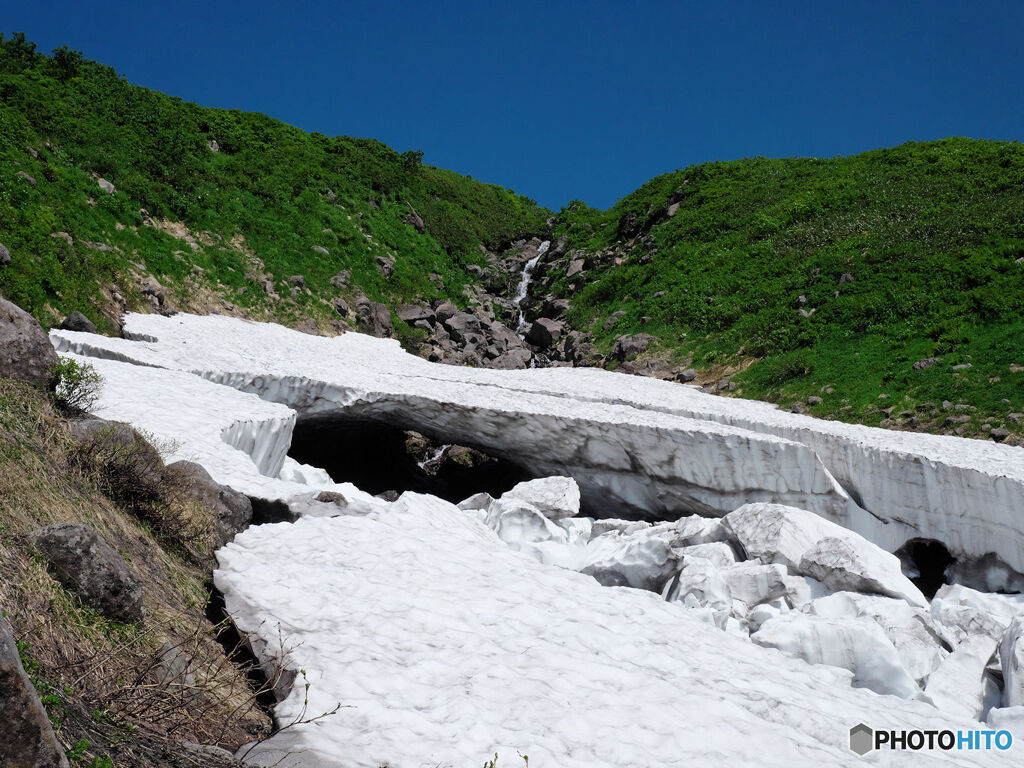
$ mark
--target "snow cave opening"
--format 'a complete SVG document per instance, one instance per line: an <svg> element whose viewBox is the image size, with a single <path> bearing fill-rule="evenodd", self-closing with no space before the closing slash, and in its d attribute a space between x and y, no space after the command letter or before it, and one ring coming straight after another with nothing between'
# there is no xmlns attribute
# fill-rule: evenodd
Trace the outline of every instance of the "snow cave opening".
<svg viewBox="0 0 1024 768"><path fill-rule="evenodd" d="M485 492L497 497L517 484L532 477L523 467L507 459L492 456L473 448L441 442L443 436L430 437L381 420L336 413L301 416L297 421L288 454L293 460L324 469L335 482L351 482L362 490L374 494L411 491L430 494L456 503L476 493Z"/></svg>
<svg viewBox="0 0 1024 768"><path fill-rule="evenodd" d="M914 538L909 540L895 553L900 559L904 573L921 591L930 601L940 587L947 582L947 570L956 560L943 543L934 539Z"/></svg>

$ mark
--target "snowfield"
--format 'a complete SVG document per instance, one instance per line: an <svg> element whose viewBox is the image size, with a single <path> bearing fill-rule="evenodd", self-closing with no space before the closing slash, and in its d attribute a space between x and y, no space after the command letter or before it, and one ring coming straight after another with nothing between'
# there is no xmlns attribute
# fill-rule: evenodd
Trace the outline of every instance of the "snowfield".
<svg viewBox="0 0 1024 768"><path fill-rule="evenodd" d="M961 559L994 554L1019 572L1024 563L1024 450L987 442L872 429L781 412L766 404L712 396L687 386L589 369L498 371L432 364L402 352L397 343L352 333L329 339L226 317L131 315L126 320L126 340L58 330L50 335L59 352L93 363L106 380L96 414L129 422L153 435L166 459L196 460L218 481L254 497L285 500L299 521L251 527L220 551L216 582L234 619L267 667L306 671L309 705L302 677L274 713L279 726L344 705L331 718L285 728L245 756L253 765L395 768L478 766L498 752L500 767L523 765L519 752L535 767L705 765L1017 764L1024 749L1023 600L946 585L929 605L889 553L913 537L938 539ZM514 460L536 477L568 476L521 485L496 500L481 494L458 505L410 492L391 504L286 457L297 420L311 415L372 418ZM1014 731L1018 741L1009 751L850 752L848 734L853 725L932 730L986 728L985 719ZM342 494L341 504L315 500L322 489Z"/></svg>

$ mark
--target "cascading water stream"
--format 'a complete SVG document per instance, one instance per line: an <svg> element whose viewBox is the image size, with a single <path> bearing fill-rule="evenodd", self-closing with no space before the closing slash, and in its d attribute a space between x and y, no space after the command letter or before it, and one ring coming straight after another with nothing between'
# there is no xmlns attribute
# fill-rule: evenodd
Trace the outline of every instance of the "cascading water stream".
<svg viewBox="0 0 1024 768"><path fill-rule="evenodd" d="M543 241L538 248L538 252L537 256L527 262L524 267L522 272L520 281L515 295L513 301L519 309L519 316L517 326L517 333L521 337L525 334L526 324L524 313L521 305L522 301L526 298L533 271L542 256L546 253L550 246L550 241Z"/></svg>

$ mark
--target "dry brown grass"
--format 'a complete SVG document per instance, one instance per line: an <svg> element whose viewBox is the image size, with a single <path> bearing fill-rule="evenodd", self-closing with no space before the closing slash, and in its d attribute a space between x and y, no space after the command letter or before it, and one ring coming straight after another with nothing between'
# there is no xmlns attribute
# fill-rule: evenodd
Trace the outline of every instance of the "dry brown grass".
<svg viewBox="0 0 1024 768"><path fill-rule="evenodd" d="M244 672L228 659L205 615L210 574L209 511L170 489L160 503L162 512L187 528L176 547L152 525L102 494L103 478L94 465L80 461L80 447L71 439L62 420L43 394L9 380L0 379L0 574L0 607L37 667L35 675L49 685L48 710L58 726L58 735L68 748L84 738L91 743L87 755L110 756L117 767L203 764L183 762L172 747L181 739L235 749L269 726ZM61 522L84 523L94 528L142 576L146 618L141 626L120 625L102 618L55 582L25 536L38 527ZM187 685L160 676L162 646L175 646L189 659ZM206 524L206 539L196 532Z"/></svg>

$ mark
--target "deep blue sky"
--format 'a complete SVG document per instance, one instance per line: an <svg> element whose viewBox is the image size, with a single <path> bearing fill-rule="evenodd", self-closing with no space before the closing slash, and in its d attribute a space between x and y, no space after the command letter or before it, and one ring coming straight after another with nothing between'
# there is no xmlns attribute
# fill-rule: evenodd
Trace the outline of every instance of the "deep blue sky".
<svg viewBox="0 0 1024 768"><path fill-rule="evenodd" d="M5 32L23 31L46 52L63 43L115 68L131 81L206 105L260 111L307 130L378 138L400 151L422 148L426 162L507 186L556 209L575 197L604 208L657 174L699 162L752 156L835 155L952 135L1017 140L1024 138L1024 1L748 2L533 2L496 3L483 0L426 3L262 0L176 3L0 0L0 24Z"/></svg>

